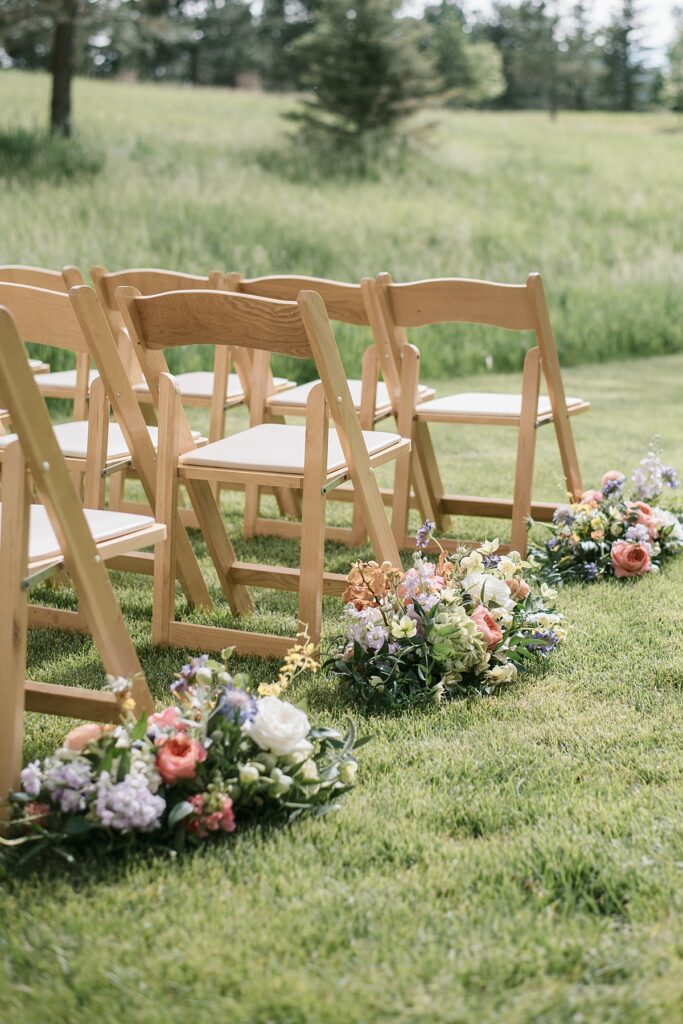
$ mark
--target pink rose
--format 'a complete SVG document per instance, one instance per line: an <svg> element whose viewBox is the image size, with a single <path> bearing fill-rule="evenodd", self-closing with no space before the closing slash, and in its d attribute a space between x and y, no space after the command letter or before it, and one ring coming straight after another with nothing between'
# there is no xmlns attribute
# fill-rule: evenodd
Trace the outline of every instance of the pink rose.
<svg viewBox="0 0 683 1024"><path fill-rule="evenodd" d="M643 545L630 543L623 541L619 541L612 544L611 555L612 564L615 576L619 578L640 576L648 572L651 567L650 555Z"/></svg>
<svg viewBox="0 0 683 1024"><path fill-rule="evenodd" d="M72 729L65 738L64 745L67 749L74 751L81 751L89 744L98 740L105 734L113 729L113 725L109 724L106 725L98 723L87 723Z"/></svg>
<svg viewBox="0 0 683 1024"><path fill-rule="evenodd" d="M181 732L172 737L162 740L156 759L157 767L162 778L167 784L171 784L180 779L193 779L196 774L196 764L206 759L206 750L199 742L186 736Z"/></svg>
<svg viewBox="0 0 683 1024"><path fill-rule="evenodd" d="M186 725L182 723L179 709L175 706L169 706L161 712L156 712L149 716L148 721L148 726L152 728L155 727L159 729L173 729L179 732L185 731Z"/></svg>
<svg viewBox="0 0 683 1024"><path fill-rule="evenodd" d="M614 481L621 482L625 481L625 475L620 471L614 470L610 470L603 475L600 486L603 490L607 483Z"/></svg>
<svg viewBox="0 0 683 1024"><path fill-rule="evenodd" d="M488 649L494 647L501 642L503 636L502 631L498 625L487 610L484 605L478 605L471 614L470 618L474 622L485 641Z"/></svg>
<svg viewBox="0 0 683 1024"><path fill-rule="evenodd" d="M638 515L636 525L642 525L647 528L650 538L656 538L659 527L652 508L644 502L636 502L627 504L628 511L632 513L637 511Z"/></svg>
<svg viewBox="0 0 683 1024"><path fill-rule="evenodd" d="M589 503L594 501L598 503L604 501L604 496L602 491L596 490L585 490L582 496L581 501L585 503Z"/></svg>

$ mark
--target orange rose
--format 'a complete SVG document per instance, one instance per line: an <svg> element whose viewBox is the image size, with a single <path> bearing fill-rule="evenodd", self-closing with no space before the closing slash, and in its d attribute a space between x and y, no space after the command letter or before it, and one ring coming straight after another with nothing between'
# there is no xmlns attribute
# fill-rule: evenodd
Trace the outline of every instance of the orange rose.
<svg viewBox="0 0 683 1024"><path fill-rule="evenodd" d="M517 602L520 602L526 599L530 591L529 585L523 579L512 578L514 579L505 580L510 591L510 595L513 600Z"/></svg>
<svg viewBox="0 0 683 1024"><path fill-rule="evenodd" d="M483 605L478 605L474 610L470 617L485 640L487 648L495 647L502 640L503 632L487 610Z"/></svg>
<svg viewBox="0 0 683 1024"><path fill-rule="evenodd" d="M183 734L177 734L162 743L156 758L157 768L164 782L171 784L180 779L193 779L196 774L196 764L206 759L206 750L201 744Z"/></svg>
<svg viewBox="0 0 683 1024"><path fill-rule="evenodd" d="M651 567L650 555L643 545L630 543L623 541L619 541L612 544L611 554L612 566L616 577L621 578L641 576L649 571Z"/></svg>

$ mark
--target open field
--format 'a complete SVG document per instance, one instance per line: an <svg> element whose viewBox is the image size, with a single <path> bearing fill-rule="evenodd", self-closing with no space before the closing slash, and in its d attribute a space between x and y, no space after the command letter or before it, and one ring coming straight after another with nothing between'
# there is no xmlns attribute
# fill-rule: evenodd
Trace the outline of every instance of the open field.
<svg viewBox="0 0 683 1024"><path fill-rule="evenodd" d="M101 1024L174 1022L256 1024L669 1024L683 1015L681 923L683 867L681 687L683 683L683 559L635 585L613 583L562 592L560 604L573 626L564 650L541 672L498 696L392 717L353 715L373 740L362 752L361 783L337 815L264 834L237 834L234 841L181 860L89 864L73 872L55 867L0 887L0 1019L25 1024L67 1024L77 1019ZM574 422L587 484L611 466L633 467L655 430L663 434L667 461L683 467L683 355L569 370L567 391L592 399L595 410ZM449 480L504 493L515 432L464 428L437 436ZM98 670L89 640L36 631L30 638L31 676L61 682L94 680ZM118 577L117 589L155 694L161 698L182 653L153 650L149 644L150 582ZM300 681L295 691L325 721L341 723L347 711L340 686L324 675ZM263 594L251 628L291 629L292 597ZM540 435L538 497L560 497L552 435L547 427ZM68 725L30 715L27 758L48 752ZM238 546L241 554L291 559L295 547L264 539ZM348 566L350 552L330 546L329 568ZM225 499L229 524L238 529L240 498ZM331 601L325 645L329 651L337 625ZM244 662L259 679L273 667ZM479 375L459 382L469 389L490 380ZM493 385L512 389L513 377L495 378Z"/></svg>
<svg viewBox="0 0 683 1024"><path fill-rule="evenodd" d="M73 182L55 180L51 161L14 153L19 143L0 135L0 261L46 265L163 266L203 273L212 269L237 270L249 275L297 272L352 280L387 269L403 281L428 276L467 276L519 281L531 270L542 271L564 365L683 350L683 223L680 217L680 169L683 164L683 130L673 115L561 114L555 124L544 113L432 113L422 119L433 124L430 135L397 166L389 163L367 182L322 178L311 155L285 145L289 126L278 116L292 105L288 98L218 90L78 81L75 92L75 123L86 146L107 157L102 173ZM458 333L438 331L423 339L423 372L432 378L479 371L491 355L495 371L520 368L522 348L517 341L468 329ZM4 71L0 73L0 130L42 126L47 118L49 78ZM362 341L340 331L349 368L357 369ZM289 366L287 371L305 375L305 368Z"/></svg>

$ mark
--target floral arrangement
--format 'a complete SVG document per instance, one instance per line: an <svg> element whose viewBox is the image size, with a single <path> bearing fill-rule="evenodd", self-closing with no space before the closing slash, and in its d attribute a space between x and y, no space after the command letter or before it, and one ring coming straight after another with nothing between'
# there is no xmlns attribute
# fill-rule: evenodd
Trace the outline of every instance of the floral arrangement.
<svg viewBox="0 0 683 1024"><path fill-rule="evenodd" d="M666 487L675 488L679 485L676 470L661 463L659 438L654 438L647 454L632 474L630 496L625 496L627 477L619 470L611 470L602 477L599 489L586 491L579 502L559 506L554 513L551 529L552 535L543 548L533 548L530 557L540 574L553 585L574 581L592 582L602 577L633 578L657 571L665 558L683 550L683 515L655 505Z"/></svg>
<svg viewBox="0 0 683 1024"><path fill-rule="evenodd" d="M329 728L312 728L306 713L278 696L300 672L318 668L311 656L312 646L304 642L290 651L277 684L264 684L265 695L256 697L249 692L247 676L229 674L225 665L204 655L184 666L170 687L177 702L149 716L135 717L130 680L110 678L108 685L118 696L122 714L120 725L84 724L72 730L55 754L22 769L20 790L9 795L12 814L0 847L27 857L50 848L71 862L74 850L98 840L109 847L146 841L178 849L230 833L248 821L292 820L305 813L320 814L335 808L337 799L353 786L357 769L355 751L361 744L352 725L345 736Z"/></svg>
<svg viewBox="0 0 683 1024"><path fill-rule="evenodd" d="M360 698L371 707L398 707L452 698L472 690L489 694L502 685L514 682L519 669L527 667L531 661L548 656L566 635L561 616L552 611L552 602L557 593L543 583L537 595L523 576L528 565L517 552L499 555L497 539L474 550L462 548L451 555L442 549L436 565L424 555L435 524L427 521L418 533L412 567L405 572L386 563L356 562L348 576L345 603L346 637L342 654L330 662L339 676L347 679Z"/></svg>

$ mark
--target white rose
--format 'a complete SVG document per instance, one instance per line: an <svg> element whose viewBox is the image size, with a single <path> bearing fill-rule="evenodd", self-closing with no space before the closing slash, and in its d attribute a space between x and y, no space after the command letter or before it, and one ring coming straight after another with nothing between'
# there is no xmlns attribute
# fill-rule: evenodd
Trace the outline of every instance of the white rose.
<svg viewBox="0 0 683 1024"><path fill-rule="evenodd" d="M477 604L481 603L487 605L493 603L505 608L510 607L513 603L510 597L510 590L505 581L490 575L482 573L472 573L465 577L462 584L464 591L469 594L472 600Z"/></svg>
<svg viewBox="0 0 683 1024"><path fill-rule="evenodd" d="M667 510L656 507L653 510L653 516L657 525L660 530L667 527L672 527L666 538L667 542L683 543L683 526L677 516Z"/></svg>
<svg viewBox="0 0 683 1024"><path fill-rule="evenodd" d="M279 756L284 756L296 753L309 754L313 749L312 744L306 738L311 729L306 714L293 705L273 696L268 696L258 700L258 710L256 716L242 726L242 731L257 743L260 748Z"/></svg>

